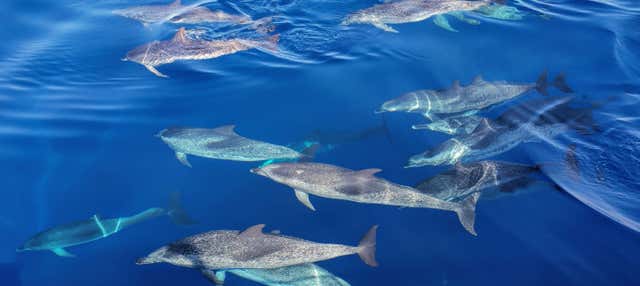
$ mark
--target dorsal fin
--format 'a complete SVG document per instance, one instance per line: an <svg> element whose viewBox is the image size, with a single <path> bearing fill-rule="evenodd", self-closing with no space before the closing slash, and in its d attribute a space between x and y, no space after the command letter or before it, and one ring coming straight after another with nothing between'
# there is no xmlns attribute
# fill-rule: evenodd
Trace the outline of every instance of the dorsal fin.
<svg viewBox="0 0 640 286"><path fill-rule="evenodd" d="M235 125L225 125L227 126L223 126L215 128L213 130L218 133L224 135L233 135L237 136L237 132L236 134L234 130L235 129Z"/></svg>
<svg viewBox="0 0 640 286"><path fill-rule="evenodd" d="M186 35L186 29L183 27L181 27L176 33L172 39L172 41L177 42L184 43L188 41L189 40Z"/></svg>
<svg viewBox="0 0 640 286"><path fill-rule="evenodd" d="M239 235L243 237L253 237L258 236L263 234L263 229L265 226L265 224L259 224L250 227L240 233Z"/></svg>
<svg viewBox="0 0 640 286"><path fill-rule="evenodd" d="M176 0L169 5L171 6L180 6L181 4L181 0Z"/></svg>
<svg viewBox="0 0 640 286"><path fill-rule="evenodd" d="M483 82L484 82L484 81L481 75L478 75L473 79L472 84L479 84Z"/></svg>
<svg viewBox="0 0 640 286"><path fill-rule="evenodd" d="M460 84L459 80L455 80L452 84L452 87L451 88L455 90L455 89L459 89L460 88Z"/></svg>
<svg viewBox="0 0 640 286"><path fill-rule="evenodd" d="M358 174L356 175L367 176L372 176L376 174L377 173L381 172L383 170L376 168L372 168L368 169L365 169L357 171L354 172Z"/></svg>
<svg viewBox="0 0 640 286"><path fill-rule="evenodd" d="M476 128L473 132L473 133L478 132L483 132L494 129L487 118L483 118L480 122Z"/></svg>

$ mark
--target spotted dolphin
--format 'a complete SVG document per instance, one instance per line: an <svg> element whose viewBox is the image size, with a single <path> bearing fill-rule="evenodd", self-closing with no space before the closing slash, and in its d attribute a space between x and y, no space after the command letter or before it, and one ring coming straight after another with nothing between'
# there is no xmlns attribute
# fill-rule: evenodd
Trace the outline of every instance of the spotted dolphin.
<svg viewBox="0 0 640 286"><path fill-rule="evenodd" d="M446 210L455 212L464 228L471 234L476 235L474 227L477 196L475 195L460 203L447 202L419 191L411 187L396 184L374 176L381 169L368 169L356 171L328 164L305 162L307 163L276 163L250 170L251 172L268 178L282 184L292 187L298 200L312 210L316 210L309 198L309 194L332 199L345 200L361 203L387 205L403 207L426 208Z"/></svg>
<svg viewBox="0 0 640 286"><path fill-rule="evenodd" d="M447 134L453 135L468 134L472 132L478 125L481 121L482 117L473 115L469 116L464 116L450 117L437 120L430 123L422 124L418 124L412 125L412 129L419 130L426 129Z"/></svg>
<svg viewBox="0 0 640 286"><path fill-rule="evenodd" d="M156 69L157 66L174 62L180 60L198 60L211 59L230 54L255 48L260 48L270 50L275 50L279 39L279 35L275 35L261 41L245 39L238 39L216 40L211 41L190 39L185 28L180 28L172 39L163 41L155 41L138 47L128 52L126 56L123 60L136 62L144 66L155 75L161 77L168 77Z"/></svg>
<svg viewBox="0 0 640 286"><path fill-rule="evenodd" d="M387 24L397 24L419 22L435 16L434 22L444 28L448 28L452 29L441 15L451 13L465 11L472 11L493 3L503 1L489 0L478 0L474 1L456 0L400 0L387 3L379 4L356 12L349 15L343 20L342 25L359 24L370 24L384 31L397 33L398 31ZM470 23L477 23L472 21Z"/></svg>
<svg viewBox="0 0 640 286"><path fill-rule="evenodd" d="M325 269L313 263L307 263L290 266L271 269L232 269L219 271L205 270L200 270L206 279L217 285L223 285L225 280L226 271L240 277L268 286L281 286L285 285L290 286L351 286L348 282L334 275Z"/></svg>
<svg viewBox="0 0 640 286"><path fill-rule="evenodd" d="M535 182L536 180L529 176L540 171L539 166L497 161L481 161L467 164L456 164L454 168L443 172L425 180L419 183L415 188L427 193L432 196L439 198L446 201L462 201L470 195L476 193L482 193L481 198L497 198L504 194L510 194Z"/></svg>
<svg viewBox="0 0 640 286"><path fill-rule="evenodd" d="M468 86L461 86L459 81L455 81L450 88L441 90L420 90L408 93L383 103L381 107L375 113L390 112L397 112L418 113L433 121L441 118L464 115L463 116L471 115L491 106L520 96L531 90L535 90L543 94L547 95L547 73L543 72L535 83L511 83L503 81L488 82L478 75ZM560 75L554 79L553 85L562 91L568 93L572 91L565 83L564 76Z"/></svg>
<svg viewBox="0 0 640 286"><path fill-rule="evenodd" d="M225 160L240 161L264 161L272 159L298 159L306 156L287 147L250 139L240 136L234 131L235 127L233 124L212 129L198 128L188 128L176 127L162 130L156 135L174 151L177 159L185 166L191 167L186 155L191 155L208 158Z"/></svg>
<svg viewBox="0 0 640 286"><path fill-rule="evenodd" d="M189 10L181 14L175 16L169 19L170 23L183 24L217 23L222 22L227 23L246 24L252 21L251 17L244 15L240 15L230 14L220 10L211 10L206 7L201 6L196 8Z"/></svg>
<svg viewBox="0 0 640 286"><path fill-rule="evenodd" d="M147 256L137 260L137 264L167 263L178 266L193 268L215 270L240 269L271 269L327 260L346 255L358 254L365 263L371 266L378 266L375 259L376 239L376 232L377 226L373 226L364 236L358 246L319 243L277 234L263 233L264 224L259 224L242 231L226 230L212 231L199 234L179 240L157 249Z"/></svg>
<svg viewBox="0 0 640 286"><path fill-rule="evenodd" d="M157 23L161 23L167 21L173 17L190 11L194 9L200 9L199 5L203 4L205 2L201 2L191 5L182 5L181 0L175 0L174 2L164 5L150 5L136 6L122 9L114 10L113 13L121 16L139 21L145 25Z"/></svg>
<svg viewBox="0 0 640 286"><path fill-rule="evenodd" d="M87 243L108 237L128 227L159 216L168 215L174 223L181 225L189 225L195 223L179 205L178 197L175 193L172 197L172 202L168 210L160 208L151 208L132 216L107 219L103 219L97 215L95 215L89 219L75 222L50 228L35 235L26 241L22 246L17 249L18 252L29 251L50 250L59 256L68 257L73 257L74 255L68 252L65 248Z"/></svg>

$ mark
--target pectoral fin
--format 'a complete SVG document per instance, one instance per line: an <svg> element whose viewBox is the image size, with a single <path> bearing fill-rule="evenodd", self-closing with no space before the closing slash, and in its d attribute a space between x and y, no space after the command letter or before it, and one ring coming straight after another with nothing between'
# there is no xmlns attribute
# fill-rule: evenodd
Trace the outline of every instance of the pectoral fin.
<svg viewBox="0 0 640 286"><path fill-rule="evenodd" d="M384 23L380 22L372 22L371 24L377 28L387 32L397 33L399 32L392 27Z"/></svg>
<svg viewBox="0 0 640 286"><path fill-rule="evenodd" d="M156 69L155 67L148 65L144 65L146 69L153 73L155 75L159 77L168 78L168 76L163 74Z"/></svg>
<svg viewBox="0 0 640 286"><path fill-rule="evenodd" d="M226 275L225 271L216 271L204 269L202 269L201 272L207 280L208 280L216 285L224 285Z"/></svg>
<svg viewBox="0 0 640 286"><path fill-rule="evenodd" d="M295 194L297 199L306 206L313 211L315 211L315 209L311 202L310 201L308 194L304 192L298 190L294 190Z"/></svg>
<svg viewBox="0 0 640 286"><path fill-rule="evenodd" d="M63 248L56 248L51 250L57 255L63 257L75 257L75 255L68 252Z"/></svg>
<svg viewBox="0 0 640 286"><path fill-rule="evenodd" d="M187 158L187 154L180 152L176 152L175 155L179 162L186 166L191 168L192 167Z"/></svg>
<svg viewBox="0 0 640 286"><path fill-rule="evenodd" d="M458 31L451 27L451 26L445 16L441 15L436 15L433 20L434 23L438 26L446 30L453 32L458 32Z"/></svg>

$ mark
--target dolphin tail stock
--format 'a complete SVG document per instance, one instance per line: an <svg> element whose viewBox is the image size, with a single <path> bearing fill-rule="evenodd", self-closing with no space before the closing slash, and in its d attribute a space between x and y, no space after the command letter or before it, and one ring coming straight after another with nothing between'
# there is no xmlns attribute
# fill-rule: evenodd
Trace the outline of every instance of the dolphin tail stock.
<svg viewBox="0 0 640 286"><path fill-rule="evenodd" d="M169 199L169 208L167 214L170 218L173 223L177 225L184 226L192 225L198 223L193 219L192 219L184 209L182 203L181 196L181 192L171 192Z"/></svg>
<svg viewBox="0 0 640 286"><path fill-rule="evenodd" d="M321 146L321 144L317 142L313 142L309 146L305 147L300 153L303 155L299 160L298 158L298 162L312 162L315 158L317 152Z"/></svg>
<svg viewBox="0 0 640 286"><path fill-rule="evenodd" d="M379 265L375 258L376 246L376 236L378 225L375 225L371 227L360 241L358 247L357 246L358 251L357 253L364 263L370 266L375 267Z"/></svg>
<svg viewBox="0 0 640 286"><path fill-rule="evenodd" d="M460 203L459 208L455 210L458 216L459 220L465 229L470 233L475 236L477 236L474 225L475 223L475 211L477 202L481 194L480 192L476 192L461 202Z"/></svg>

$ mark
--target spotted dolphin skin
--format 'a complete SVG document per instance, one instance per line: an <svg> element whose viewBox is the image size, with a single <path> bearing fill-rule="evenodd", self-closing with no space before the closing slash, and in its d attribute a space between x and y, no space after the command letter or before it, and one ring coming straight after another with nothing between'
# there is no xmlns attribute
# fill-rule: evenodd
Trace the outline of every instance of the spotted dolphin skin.
<svg viewBox="0 0 640 286"><path fill-rule="evenodd" d="M488 107L520 96L531 90L535 90L543 94L547 95L547 72L540 75L536 83L527 83L521 84L502 81L497 81L491 82L483 80L479 75L468 86L462 86L456 80L450 88L442 90L420 90L408 93L396 98L383 103L380 109L376 111L377 113L388 112L397 112L418 113L432 120L455 116L468 116ZM559 75L552 84L563 92L571 92L571 89L565 84L563 75Z"/></svg>
<svg viewBox="0 0 640 286"><path fill-rule="evenodd" d="M334 275L325 269L313 263L307 263L290 266L271 269L232 269L224 271L201 270L206 279L217 285L224 285L226 271L240 277L268 286L281 286L285 285L290 286L350 286L350 284L339 277Z"/></svg>
<svg viewBox="0 0 640 286"><path fill-rule="evenodd" d="M257 48L261 48L271 50L275 50L279 39L279 35L270 36L267 40L260 41L244 39L234 39L207 41L190 39L187 35L185 28L180 28L172 39L164 41L155 41L136 48L130 51L123 60L128 61L132 61L141 64L158 77L168 77L156 69L157 66L174 62L180 60L200 60L211 59L241 51Z"/></svg>
<svg viewBox="0 0 640 286"><path fill-rule="evenodd" d="M446 28L447 24L442 23L443 19L437 16L448 13L464 11L471 11L498 1L492 0L478 0L474 1L454 0L400 0L394 2L379 4L369 8L361 10L349 15L343 20L342 25L359 24L370 24L382 30L389 32L399 32L387 24L398 24L416 22L422 21L434 16L438 17L435 22Z"/></svg>
<svg viewBox="0 0 640 286"><path fill-rule="evenodd" d="M482 117L471 115L472 116L467 116L451 117L437 120L430 123L424 124L420 124L412 125L412 129L419 130L426 129L447 134L453 135L468 134L472 132L478 125L481 121Z"/></svg>
<svg viewBox="0 0 640 286"><path fill-rule="evenodd" d="M243 15L237 15L229 14L219 10L213 11L205 7L200 6L189 10L179 15L177 15L168 20L171 22L178 24L189 24L210 23L214 23L221 22L228 23L245 24L251 22L252 20L249 16Z"/></svg>
<svg viewBox="0 0 640 286"><path fill-rule="evenodd" d="M133 216L108 219L103 219L96 215L87 220L80 221L51 228L35 235L25 242L21 247L17 249L18 252L27 251L50 250L59 256L70 257L75 256L68 252L65 248L90 242L108 237L120 231L133 225L159 216L168 215L174 223L181 225L189 225L194 223L179 205L178 198L175 194L172 198L171 208L167 210L160 208L151 208Z"/></svg>
<svg viewBox="0 0 640 286"><path fill-rule="evenodd" d="M196 5L182 5L181 0L175 0L174 2L164 5L148 5L131 7L123 9L115 10L113 12L114 14L139 21L145 25L164 22L167 21L173 17L187 12L193 9L199 9L198 5L203 3L199 3Z"/></svg>
<svg viewBox="0 0 640 286"><path fill-rule="evenodd" d="M538 166L496 161L481 161L468 164L458 164L452 169L425 180L419 183L416 188L442 200L451 201L462 201L470 195L476 193L481 193L483 198L496 198L503 194L510 194L535 182L535 179L528 176L540 171Z"/></svg>
<svg viewBox="0 0 640 286"><path fill-rule="evenodd" d="M318 243L276 234L263 233L264 224L259 224L251 227L241 232L230 230L211 231L182 239L160 248L143 258L138 259L137 264L167 263L183 267L214 270L241 269L269 269L327 260L346 255L358 254L365 263L371 266L378 266L375 258L376 232L377 226L373 226L365 235L358 246Z"/></svg>
<svg viewBox="0 0 640 286"><path fill-rule="evenodd" d="M456 213L463 227L472 234L477 235L474 228L475 218L475 207L477 200L476 194L461 203L447 202L419 191L413 188L396 184L374 176L381 169L369 169L356 171L332 165L319 163L309 163L276 163L250 170L251 172L265 177L293 188L296 196L303 204L312 210L316 210L309 198L309 194L332 199L345 200L361 203L387 205L418 208L428 208L452 211Z"/></svg>
<svg viewBox="0 0 640 286"><path fill-rule="evenodd" d="M264 161L272 159L298 159L306 156L287 147L282 146L245 138L234 132L235 127L233 124L212 129L198 128L187 128L177 127L162 130L156 135L172 149L175 151L176 158L185 166L191 167L186 155L192 155L206 158L237 161Z"/></svg>

